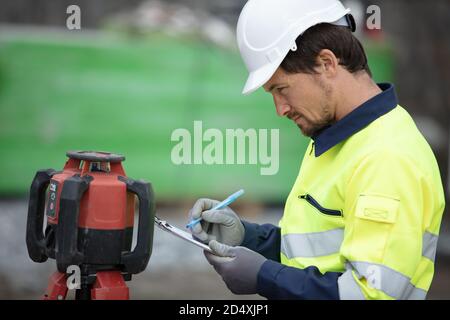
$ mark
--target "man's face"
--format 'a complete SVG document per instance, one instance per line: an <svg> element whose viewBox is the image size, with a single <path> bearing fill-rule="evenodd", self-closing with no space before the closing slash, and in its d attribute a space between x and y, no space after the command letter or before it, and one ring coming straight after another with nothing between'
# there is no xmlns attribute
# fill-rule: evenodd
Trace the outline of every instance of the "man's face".
<svg viewBox="0 0 450 320"><path fill-rule="evenodd" d="M332 95L333 91L331 85L327 84L320 74L308 74L302 73L288 74L279 67L270 80L264 85L264 89L272 94L278 116L285 116L295 122L305 136L312 136L319 130L333 123L335 116L335 111L332 102Z"/></svg>

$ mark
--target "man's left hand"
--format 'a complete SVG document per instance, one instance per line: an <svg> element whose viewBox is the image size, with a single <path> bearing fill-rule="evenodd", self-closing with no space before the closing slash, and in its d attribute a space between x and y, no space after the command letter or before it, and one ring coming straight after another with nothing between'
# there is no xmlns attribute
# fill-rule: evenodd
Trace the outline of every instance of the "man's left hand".
<svg viewBox="0 0 450 320"><path fill-rule="evenodd" d="M215 254L210 253L205 251L204 253L208 261L221 276L229 289L236 294L253 294L257 293L257 277L262 265L267 259L258 253L241 246L233 247L223 244L214 240L209 242L209 246Z"/></svg>

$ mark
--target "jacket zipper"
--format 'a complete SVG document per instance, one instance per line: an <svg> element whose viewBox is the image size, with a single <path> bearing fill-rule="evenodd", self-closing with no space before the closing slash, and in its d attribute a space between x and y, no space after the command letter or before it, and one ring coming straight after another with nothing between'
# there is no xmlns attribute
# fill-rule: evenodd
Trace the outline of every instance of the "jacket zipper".
<svg viewBox="0 0 450 320"><path fill-rule="evenodd" d="M338 210L328 209L321 206L313 197L308 194L304 194L299 196L300 199L304 199L305 200L314 207L322 213L327 215L338 216L342 216L342 214L340 210Z"/></svg>
<svg viewBox="0 0 450 320"><path fill-rule="evenodd" d="M314 149L314 146L315 142L312 142L312 144L309 155L311 155Z"/></svg>

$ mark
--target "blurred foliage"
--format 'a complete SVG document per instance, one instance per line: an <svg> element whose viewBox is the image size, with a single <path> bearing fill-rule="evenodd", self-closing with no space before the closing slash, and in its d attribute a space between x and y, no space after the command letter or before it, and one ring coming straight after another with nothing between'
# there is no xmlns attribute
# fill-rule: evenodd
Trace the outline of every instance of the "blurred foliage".
<svg viewBox="0 0 450 320"><path fill-rule="evenodd" d="M247 192L246 199L283 202L296 178L303 153L308 141L290 121L276 116L271 97L261 90L250 96L242 96L241 91L246 79L246 71L237 52L222 49L194 39L183 39L159 35L143 38L89 36L80 38L58 37L43 32L37 36L11 36L0 39L0 166L6 174L0 181L0 195L19 195L27 192L36 170L49 167L60 169L64 164L66 150L104 150L124 154L126 158L124 165L127 175L133 178L142 178L152 182L158 199L170 200L204 196L220 198L243 187ZM217 128L225 132L225 128L280 128L280 168L278 174L271 176L260 176L260 165L174 165L171 160L171 150L176 143L169 140L174 129L186 128L192 132L194 120L202 120L204 129ZM391 54L378 45L370 45L369 58L375 78L385 81L391 79Z"/></svg>

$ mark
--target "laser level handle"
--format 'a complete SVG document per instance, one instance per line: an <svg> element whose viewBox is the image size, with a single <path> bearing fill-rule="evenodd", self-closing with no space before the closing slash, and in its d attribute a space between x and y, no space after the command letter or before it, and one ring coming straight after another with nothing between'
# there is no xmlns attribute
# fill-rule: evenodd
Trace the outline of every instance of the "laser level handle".
<svg viewBox="0 0 450 320"><path fill-rule="evenodd" d="M88 188L92 177L85 175L82 177L75 175L65 180L60 197L60 213L58 220L58 228L57 232L60 236L58 235L56 257L58 270L61 272L66 272L68 266L81 264L83 260L83 254L78 251L78 224L81 199L84 193Z"/></svg>
<svg viewBox="0 0 450 320"><path fill-rule="evenodd" d="M45 202L46 190L52 177L55 173L55 170L51 169L44 170L39 170L36 174L31 185L30 190L29 203L27 221L27 225L26 240L28 252L31 259L35 262L44 262L48 259L44 233L43 232L43 227L45 212Z"/></svg>
<svg viewBox="0 0 450 320"><path fill-rule="evenodd" d="M133 180L128 178L120 177L120 180L126 183L127 191L133 193L138 197L139 203L139 218L137 240L136 248L131 252L122 253L122 263L125 267L126 271L132 274L136 274L144 271L148 263L152 250L155 211L154 194L153 189L150 183L140 180Z"/></svg>

